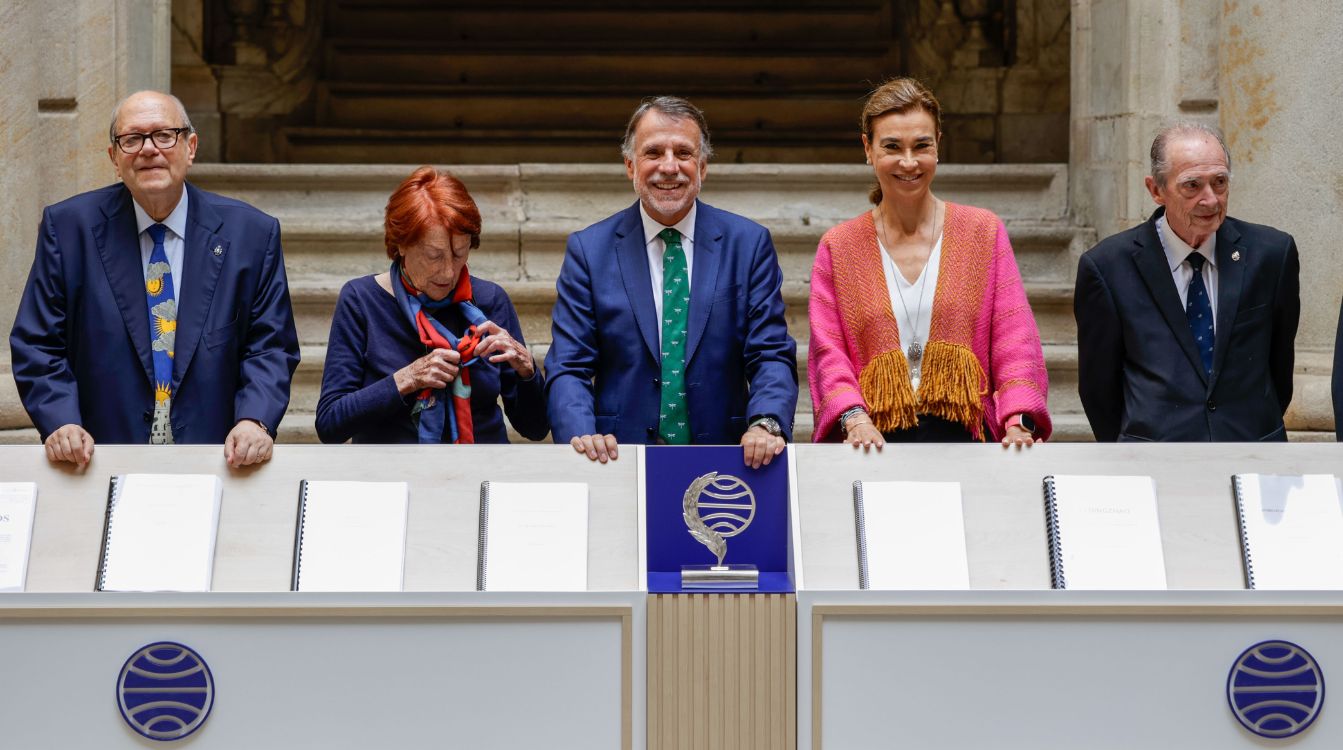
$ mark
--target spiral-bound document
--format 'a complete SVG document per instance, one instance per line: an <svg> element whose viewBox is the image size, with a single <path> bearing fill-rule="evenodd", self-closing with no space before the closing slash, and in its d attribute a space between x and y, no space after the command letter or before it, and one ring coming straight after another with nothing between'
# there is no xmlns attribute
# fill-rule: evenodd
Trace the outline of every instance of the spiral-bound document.
<svg viewBox="0 0 1343 750"><path fill-rule="evenodd" d="M1343 500L1340 496L1339 481L1332 475L1284 475L1241 474L1233 476L1232 481L1242 542L1242 549L1248 589L1343 589Z"/></svg>
<svg viewBox="0 0 1343 750"><path fill-rule="evenodd" d="M96 589L107 591L210 591L215 548L223 486L218 476L194 474L127 474L111 478L102 549Z"/></svg>
<svg viewBox="0 0 1343 750"><path fill-rule="evenodd" d="M1056 589L1159 590L1167 588L1154 480L1148 476L1111 476L1056 475L1044 477L1046 521L1049 539L1052 585Z"/></svg>
<svg viewBox="0 0 1343 750"><path fill-rule="evenodd" d="M291 587L296 591L400 591L403 587L404 564L408 511L408 484L402 482L304 481L300 482L300 496Z"/></svg>
<svg viewBox="0 0 1343 750"><path fill-rule="evenodd" d="M6 482L0 484L0 592L23 591L25 587L36 502L37 488L34 482Z"/></svg>
<svg viewBox="0 0 1343 750"><path fill-rule="evenodd" d="M960 483L955 482L855 481L853 485L859 564L859 585L861 589L888 590L962 590L970 588Z"/></svg>
<svg viewBox="0 0 1343 750"><path fill-rule="evenodd" d="M481 484L477 591L582 591L587 589L588 487L586 483L515 483L486 481Z"/></svg>

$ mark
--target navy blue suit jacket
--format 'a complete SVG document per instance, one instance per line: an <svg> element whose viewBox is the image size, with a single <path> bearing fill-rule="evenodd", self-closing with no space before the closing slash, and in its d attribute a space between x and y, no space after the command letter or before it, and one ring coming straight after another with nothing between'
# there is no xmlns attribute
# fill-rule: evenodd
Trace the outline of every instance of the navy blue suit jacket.
<svg viewBox="0 0 1343 750"><path fill-rule="evenodd" d="M23 404L43 438L64 424L81 424L98 442L144 444L149 442L154 394L147 305L139 241L131 194L121 183L73 197L44 209L36 253L11 334L12 369ZM286 409L299 352L282 255L279 221L244 203L187 186L189 201L175 345L171 421L175 443L221 443L239 419L260 420L273 434Z"/></svg>
<svg viewBox="0 0 1343 750"><path fill-rule="evenodd" d="M1080 258L1074 302L1078 333L1080 397L1097 441L1249 441L1286 439L1283 417L1292 396L1295 337L1300 315L1298 251L1291 236L1272 228L1226 218L1216 234L1217 308L1212 374L1205 373L1156 228L1161 208L1146 223L1103 240Z"/></svg>
<svg viewBox="0 0 1343 750"><path fill-rule="evenodd" d="M553 313L553 339L546 361L548 411L555 442L565 443L578 434L613 434L622 443L656 442L661 390L659 332L641 216L636 205L570 236L557 284L557 299ZM768 230L749 220L698 202L688 325L686 382L692 444L736 444L746 430L748 417L768 415L778 419L790 441L797 398L796 345L787 330L781 292L782 274Z"/></svg>

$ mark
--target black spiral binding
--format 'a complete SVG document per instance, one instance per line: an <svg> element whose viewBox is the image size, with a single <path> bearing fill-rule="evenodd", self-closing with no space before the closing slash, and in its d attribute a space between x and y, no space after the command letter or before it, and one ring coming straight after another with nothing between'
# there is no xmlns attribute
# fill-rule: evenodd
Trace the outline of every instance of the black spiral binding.
<svg viewBox="0 0 1343 750"><path fill-rule="evenodd" d="M865 527L865 516L862 481L857 479L853 484L857 545L859 582L859 590L868 590L870 586L869 576L867 538Z"/></svg>
<svg viewBox="0 0 1343 750"><path fill-rule="evenodd" d="M490 483L488 480L481 483L479 507L478 565L476 591L485 591L487 567L487 533Z"/></svg>
<svg viewBox="0 0 1343 750"><path fill-rule="evenodd" d="M123 478L119 476L112 476L109 483L108 501L105 513L105 520L102 538L102 544L99 555L99 565L95 580L95 591L104 591L108 560L110 553L110 538L114 511L119 495L120 482Z"/></svg>
<svg viewBox="0 0 1343 750"><path fill-rule="evenodd" d="M1236 505L1237 518L1239 527L1246 584L1248 589L1255 589L1255 583L1250 544L1246 522L1243 498L1242 475L1231 476L1234 501Z"/></svg>
<svg viewBox="0 0 1343 750"><path fill-rule="evenodd" d="M302 548L306 515L306 507L308 492L308 480L301 480L300 484L293 558L291 582L291 591L299 591L302 555Z"/></svg>
<svg viewBox="0 0 1343 750"><path fill-rule="evenodd" d="M1067 588L1063 560L1061 534L1057 509L1055 478L1052 474L1043 478L1045 513L1049 545L1051 584L1052 589L1061 590Z"/></svg>

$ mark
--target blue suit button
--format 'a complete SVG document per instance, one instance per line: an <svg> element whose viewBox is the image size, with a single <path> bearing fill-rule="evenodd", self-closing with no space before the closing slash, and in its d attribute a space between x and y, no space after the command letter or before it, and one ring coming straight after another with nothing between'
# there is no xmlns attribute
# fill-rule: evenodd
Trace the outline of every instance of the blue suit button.
<svg viewBox="0 0 1343 750"><path fill-rule="evenodd" d="M1208 411L1212 412L1216 411L1217 407L1216 403L1211 399L1207 401L1206 406Z"/></svg>

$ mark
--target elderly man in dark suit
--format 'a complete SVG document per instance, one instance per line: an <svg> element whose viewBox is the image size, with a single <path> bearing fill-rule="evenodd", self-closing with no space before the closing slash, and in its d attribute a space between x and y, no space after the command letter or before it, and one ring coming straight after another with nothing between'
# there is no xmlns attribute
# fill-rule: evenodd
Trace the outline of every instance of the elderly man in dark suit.
<svg viewBox="0 0 1343 750"><path fill-rule="evenodd" d="M274 435L288 404L292 374L300 358L276 220L248 205L194 188L184 179L196 153L197 139L181 102L169 95L145 90L127 97L114 112L108 154L122 182L65 200L44 210L34 261L11 334L12 369L23 404L43 438L49 459L87 464L97 443L223 443L226 460L235 467L269 459Z"/></svg>
<svg viewBox="0 0 1343 750"><path fill-rule="evenodd" d="M1101 241L1080 259L1074 301L1079 343L1079 388L1083 406L1098 441L1285 441L1283 417L1292 396L1293 349L1300 313L1298 252L1292 237L1275 229L1226 217L1231 178L1229 153L1219 133L1202 124L1182 123L1162 129L1151 146L1151 174L1144 183L1159 208L1146 223Z"/></svg>
<svg viewBox="0 0 1343 750"><path fill-rule="evenodd" d="M741 443L746 464L759 468L781 452L791 435L798 390L794 340L788 335L781 292L782 275L769 232L757 223L697 201L710 154L709 136L702 112L689 102L672 96L644 101L629 121L623 148L627 173L639 198L632 206L571 236L557 284L558 295L553 314L553 342L546 360L548 410L555 442L567 442L596 461L616 458L619 443L716 444Z"/></svg>

